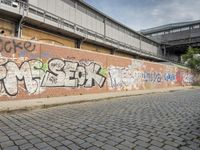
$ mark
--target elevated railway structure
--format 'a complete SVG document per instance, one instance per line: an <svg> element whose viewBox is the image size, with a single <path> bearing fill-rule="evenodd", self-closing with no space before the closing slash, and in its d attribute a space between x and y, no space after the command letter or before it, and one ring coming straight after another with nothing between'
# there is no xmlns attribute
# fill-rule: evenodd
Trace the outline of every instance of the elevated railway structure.
<svg viewBox="0 0 200 150"><path fill-rule="evenodd" d="M113 19L81 0L0 0L0 30L1 34L9 36L16 36L22 38L41 41L51 43L96 51L106 53L129 57L138 58L161 62L167 61L167 60L161 50L160 43L137 32Z"/></svg>
<svg viewBox="0 0 200 150"><path fill-rule="evenodd" d="M163 55L167 58L170 59L170 57L175 59L176 61L180 61L181 57L180 56L184 53L185 53L187 49L189 46L194 47L200 47L200 20L196 20L196 21L185 22L170 24L157 27L144 30L141 31L141 33L150 38L153 40L154 40L161 44L162 50Z"/></svg>

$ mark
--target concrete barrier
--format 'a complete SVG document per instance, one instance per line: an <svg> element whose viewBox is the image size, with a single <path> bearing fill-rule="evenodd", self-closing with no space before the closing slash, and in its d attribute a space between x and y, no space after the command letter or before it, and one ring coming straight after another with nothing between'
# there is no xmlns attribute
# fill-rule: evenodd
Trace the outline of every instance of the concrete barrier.
<svg viewBox="0 0 200 150"><path fill-rule="evenodd" d="M152 89L191 85L194 79L190 69L178 67L145 61L121 57L106 54L102 54L85 50L56 46L17 39L14 38L0 37L0 90L1 88L0 96L0 100L26 99L31 98L52 97L74 95L79 95L91 93L99 93L123 91L129 91L147 89Z"/></svg>

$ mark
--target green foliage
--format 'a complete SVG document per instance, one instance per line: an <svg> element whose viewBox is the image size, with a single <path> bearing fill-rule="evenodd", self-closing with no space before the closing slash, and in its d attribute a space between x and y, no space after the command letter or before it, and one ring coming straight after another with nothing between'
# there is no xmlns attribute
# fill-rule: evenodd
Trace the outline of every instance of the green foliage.
<svg viewBox="0 0 200 150"><path fill-rule="evenodd" d="M194 48L190 47L189 49L188 47L187 53L183 55L182 56L183 63L188 67L189 67L193 70L197 72L200 72L200 49L198 48Z"/></svg>

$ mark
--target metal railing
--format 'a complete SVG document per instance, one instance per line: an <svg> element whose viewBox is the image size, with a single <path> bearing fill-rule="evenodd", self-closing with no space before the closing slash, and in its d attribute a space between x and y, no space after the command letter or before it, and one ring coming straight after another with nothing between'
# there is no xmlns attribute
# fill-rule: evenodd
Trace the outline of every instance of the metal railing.
<svg viewBox="0 0 200 150"><path fill-rule="evenodd" d="M19 13L21 12L21 8L26 17L27 16L30 14L33 14L42 17L44 22L45 22L45 20L53 21L53 22L57 23L57 27L61 28L62 30L65 26L66 27L72 30L77 34L78 32L82 33L84 38L88 38L88 36L91 36L95 38L96 41L96 39L103 40L103 43L109 42L110 44L114 44L117 49L119 48L120 50L120 47L125 48L132 52L134 52L138 54L145 54L149 56L151 56L155 58L159 58L166 59L163 55L157 54L155 54L149 51L143 50L145 49L138 48L132 45L127 44L123 42L119 41L104 35L89 29L79 25L75 23L60 17L54 14L49 12L30 4L25 2L21 0L0 0L0 6L3 4L16 8L19 8Z"/></svg>

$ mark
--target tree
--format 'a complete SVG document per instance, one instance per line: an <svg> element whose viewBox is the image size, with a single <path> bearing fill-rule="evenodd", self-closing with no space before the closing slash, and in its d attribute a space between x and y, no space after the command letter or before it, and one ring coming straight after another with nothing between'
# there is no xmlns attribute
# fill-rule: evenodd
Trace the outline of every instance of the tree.
<svg viewBox="0 0 200 150"><path fill-rule="evenodd" d="M189 47L186 53L187 54L182 55L182 59L184 64L185 65L193 70L197 72L200 72L200 48L195 48Z"/></svg>

